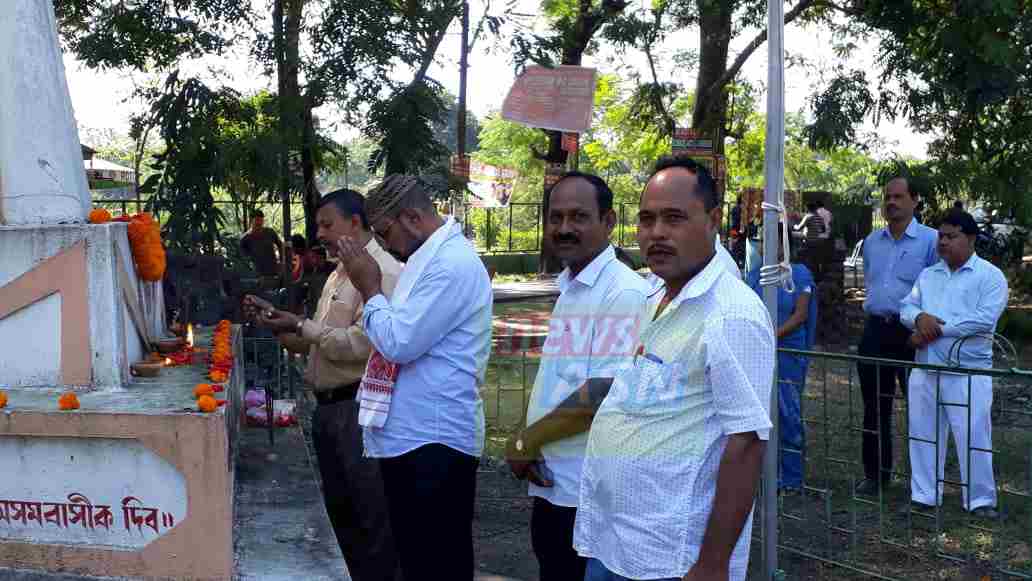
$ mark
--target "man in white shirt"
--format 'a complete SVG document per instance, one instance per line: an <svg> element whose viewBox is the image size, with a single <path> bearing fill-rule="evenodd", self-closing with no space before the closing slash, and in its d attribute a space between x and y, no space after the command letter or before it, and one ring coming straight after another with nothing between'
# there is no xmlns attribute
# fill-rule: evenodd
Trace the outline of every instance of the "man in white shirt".
<svg viewBox="0 0 1032 581"><path fill-rule="evenodd" d="M515 476L529 480L529 494L534 497L531 525L532 546L540 567L540 581L583 580L586 562L573 548L573 535L582 466L589 424L567 413L579 400L582 387L593 380L612 379L617 369L629 361L636 345L639 319L649 286L642 277L618 260L609 239L616 222L612 191L601 177L570 171L544 195L545 235L551 239L554 252L566 267L559 276L560 295L553 310L527 414L527 427L509 441L506 455ZM587 406L592 413L603 400L597 396ZM562 429L572 422L573 428Z"/></svg>
<svg viewBox="0 0 1032 581"><path fill-rule="evenodd" d="M592 422L583 470L574 544L580 554L589 558L586 581L621 581L628 579L711 581L744 581L747 571L753 502L771 424L768 410L775 366L775 339L769 316L758 296L716 262L712 239L721 217L714 182L706 170L687 157L661 159L642 196L639 214L639 244L650 267L666 284L653 293L644 311L642 331L632 366L621 368Z"/></svg>
<svg viewBox="0 0 1032 581"><path fill-rule="evenodd" d="M341 256L352 282L365 299L364 328L374 348L360 391L360 422L365 428L365 454L381 459L381 468L394 539L405 579L427 578L472 581L474 566L472 527L477 467L484 443L484 412L479 392L491 347L492 289L486 268L454 219L439 216L423 182L415 176L391 175L368 195L367 208L371 228L383 247L405 264L390 301L381 293L379 268L356 241L342 241Z"/></svg>
<svg viewBox="0 0 1032 581"><path fill-rule="evenodd" d="M909 340L917 350L917 363L959 366L966 368L992 368L992 334L1007 304L1008 284L1001 270L973 253L978 227L971 214L954 210L943 219L939 232L937 249L940 261L922 271L914 287L901 305L901 323L914 331ZM991 426L992 378L915 369L911 372L908 393L912 500L917 507L927 509L941 504L948 433L952 430L961 470L965 509L981 517L996 518L996 491L992 466L992 454L984 451L992 448Z"/></svg>
<svg viewBox="0 0 1032 581"><path fill-rule="evenodd" d="M816 212L822 219L824 226L824 231L819 238L827 239L831 237L832 219L832 213L825 207L825 203L823 199L816 200Z"/></svg>

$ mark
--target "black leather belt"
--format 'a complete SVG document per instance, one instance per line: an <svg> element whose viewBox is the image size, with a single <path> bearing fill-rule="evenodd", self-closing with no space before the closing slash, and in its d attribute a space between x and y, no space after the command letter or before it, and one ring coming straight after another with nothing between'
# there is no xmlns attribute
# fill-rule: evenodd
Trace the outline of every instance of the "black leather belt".
<svg viewBox="0 0 1032 581"><path fill-rule="evenodd" d="M894 325L900 323L900 314L891 314L889 315L869 315L869 317L887 325Z"/></svg>
<svg viewBox="0 0 1032 581"><path fill-rule="evenodd" d="M315 397L319 405L328 405L348 401L354 401L361 382L360 380L347 385L333 389L314 391Z"/></svg>

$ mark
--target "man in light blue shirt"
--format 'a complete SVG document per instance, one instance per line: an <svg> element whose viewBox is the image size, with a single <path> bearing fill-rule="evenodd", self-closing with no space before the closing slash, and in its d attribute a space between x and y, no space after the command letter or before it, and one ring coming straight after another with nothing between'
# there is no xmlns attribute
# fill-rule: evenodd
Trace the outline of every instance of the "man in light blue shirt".
<svg viewBox="0 0 1032 581"><path fill-rule="evenodd" d="M472 527L477 467L484 443L484 414L479 389L485 374L491 344L492 290L486 268L456 222L439 216L422 181L415 176L390 175L369 195L368 208L369 224L381 245L405 264L390 301L380 291L379 267L356 242L343 242L340 256L354 285L365 298L364 329L374 348L360 391L360 422L365 428L365 454L379 458L391 523L404 578L412 580L427 578L472 581L474 566Z"/></svg>
<svg viewBox="0 0 1032 581"><path fill-rule="evenodd" d="M562 177L544 196L545 236L551 239L553 250L566 267L559 276L560 295L554 308L527 412L527 427L510 439L506 455L515 477L529 480L529 493L534 499L531 521L531 542L540 568L540 581L583 580L587 561L573 549L573 537L589 423L573 419L575 430L557 430L570 422L568 400L590 382L613 378L620 367L630 363L637 341L641 315L648 292L648 285L642 277L618 260L609 239L616 222L611 188L598 176L571 172ZM601 392L587 406L592 413L602 401Z"/></svg>
<svg viewBox="0 0 1032 581"><path fill-rule="evenodd" d="M867 316L863 335L858 351L859 356L912 361L915 351L908 343L909 331L899 320L900 304L910 291L922 270L938 261L936 250L937 232L921 224L913 217L920 197L911 191L906 178L897 177L888 182L884 189L883 210L888 226L872 232L863 243L865 284L867 293L863 308ZM876 495L880 487L891 480L893 459L892 417L897 381L904 395L907 388L905 368L896 366L858 363L858 372L864 404L864 429L862 444L865 479L856 487L857 494Z"/></svg>
<svg viewBox="0 0 1032 581"><path fill-rule="evenodd" d="M955 210L944 218L939 230L938 250L942 260L922 272L911 292L903 302L900 319L913 333L910 341L917 349L917 362L941 365L958 365L965 368L992 368L992 335L1008 301L1008 282L1000 269L973 253L978 229L975 219L965 212ZM912 500L918 506L928 508L941 504L947 437L952 430L961 470L965 509L985 518L996 518L996 491L992 467L992 454L984 451L992 448L991 428L992 378L988 376L972 376L915 369L911 374L908 393Z"/></svg>

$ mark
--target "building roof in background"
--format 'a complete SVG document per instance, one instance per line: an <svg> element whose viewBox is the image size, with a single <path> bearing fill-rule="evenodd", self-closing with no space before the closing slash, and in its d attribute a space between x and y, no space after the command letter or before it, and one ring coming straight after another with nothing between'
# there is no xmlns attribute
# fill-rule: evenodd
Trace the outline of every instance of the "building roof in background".
<svg viewBox="0 0 1032 581"><path fill-rule="evenodd" d="M134 173L133 169L99 158L90 159L84 160L84 167L88 170L109 171L113 171Z"/></svg>

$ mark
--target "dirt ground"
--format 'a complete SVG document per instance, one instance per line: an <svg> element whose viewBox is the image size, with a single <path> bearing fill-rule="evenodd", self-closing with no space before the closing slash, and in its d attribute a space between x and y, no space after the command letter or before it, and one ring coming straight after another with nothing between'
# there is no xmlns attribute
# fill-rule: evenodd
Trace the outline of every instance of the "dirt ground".
<svg viewBox="0 0 1032 581"><path fill-rule="evenodd" d="M814 489L801 496L780 499L781 540L780 563L788 579L806 580L913 579L1012 579L1032 574L1031 538L1032 492L1028 480L1032 470L1032 382L1011 378L998 382L993 418L998 483L1001 487L1004 517L997 523L972 523L960 509L959 490L948 485L941 523L916 515L911 522L897 512L906 502L906 420L901 398L897 403L898 469L901 473L898 484L882 499L856 499L850 487L859 477L860 401L852 363L831 360L811 363L803 411L807 426L807 486ZM496 349L508 347L507 353L494 357L483 394L488 422L488 440L478 475L474 536L478 581L536 581L537 564L531 549L529 527L531 508L525 484L512 479L499 456L506 437L520 424L536 371L537 350L518 341L505 341L506 336L540 336L546 332L550 303L499 305L495 320ZM756 527L751 558L752 579L761 579L759 531ZM947 480L959 479L953 450L947 465ZM1028 349L1019 355L1018 367L1027 367L1032 355ZM837 562L844 567L823 563L825 559Z"/></svg>

